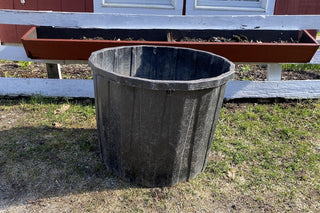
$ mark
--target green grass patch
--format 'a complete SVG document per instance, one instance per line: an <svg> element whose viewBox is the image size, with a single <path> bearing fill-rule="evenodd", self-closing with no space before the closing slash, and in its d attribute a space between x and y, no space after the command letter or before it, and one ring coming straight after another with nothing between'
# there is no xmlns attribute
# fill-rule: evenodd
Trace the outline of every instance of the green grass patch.
<svg viewBox="0 0 320 213"><path fill-rule="evenodd" d="M28 69L26 68L34 63L30 61L29 61L19 61L18 63L21 68L25 70Z"/></svg>
<svg viewBox="0 0 320 213"><path fill-rule="evenodd" d="M319 71L320 73L320 65L318 64L283 64L282 67L283 70L298 71Z"/></svg>
<svg viewBox="0 0 320 213"><path fill-rule="evenodd" d="M253 193L263 199L265 193L270 193L275 198L282 201L278 203L279 207L288 205L286 203L289 195L290 202L296 202L311 191L317 190L317 199L319 199L319 192L320 180L319 182L320 154L318 148L320 144L319 138L320 138L320 101L302 101L300 102L266 105L241 104L240 106L234 106L237 104L226 104L226 106L222 111L213 147L213 152L217 155L224 156L217 162L211 162L208 167L216 176L221 178L230 176L230 171L236 167L236 174L232 180L236 188L244 193ZM222 172L216 172L217 164L224 165Z"/></svg>
<svg viewBox="0 0 320 213"><path fill-rule="evenodd" d="M145 188L122 181L108 172L101 160L97 146L97 138L95 118L95 108L93 100L49 99L38 96L24 99L0 99L0 206L9 212L17 212L32 211L36 212L57 211L86 212L90 211L101 212L211 212L215 210L223 212L320 212L320 101L293 101L281 103L262 104L250 103L225 103L220 116L206 170L190 181L172 187L154 188Z"/></svg>

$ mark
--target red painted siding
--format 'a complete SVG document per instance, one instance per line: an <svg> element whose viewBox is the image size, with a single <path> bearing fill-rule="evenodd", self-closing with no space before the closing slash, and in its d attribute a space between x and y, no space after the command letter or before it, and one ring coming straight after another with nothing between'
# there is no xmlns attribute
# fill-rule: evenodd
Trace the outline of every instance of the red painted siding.
<svg viewBox="0 0 320 213"><path fill-rule="evenodd" d="M0 7L4 9L12 9L13 8L13 4L12 0L1 0L0 3Z"/></svg>
<svg viewBox="0 0 320 213"><path fill-rule="evenodd" d="M77 0L76 3L73 1L62 1L62 11L79 12L84 12L85 10L85 0Z"/></svg>
<svg viewBox="0 0 320 213"><path fill-rule="evenodd" d="M38 4L38 0L26 0L25 3L26 4L21 4L21 0L15 0L13 1L14 5L14 9L21 10L37 10L38 7L37 2ZM16 25L16 28L17 42L21 42L20 39L32 26L24 25Z"/></svg>
<svg viewBox="0 0 320 213"><path fill-rule="evenodd" d="M318 0L276 0L274 14L279 15L292 15L307 14L311 15L312 14L317 15L315 14L320 14L320 1Z"/></svg>
<svg viewBox="0 0 320 213"><path fill-rule="evenodd" d="M21 10L33 10L37 9L37 0L26 0L25 3L26 4L21 4L21 0L14 0L14 9Z"/></svg>
<svg viewBox="0 0 320 213"><path fill-rule="evenodd" d="M93 12L93 6L94 8L93 1L94 0L86 0L85 7L85 11L88 12Z"/></svg>
<svg viewBox="0 0 320 213"><path fill-rule="evenodd" d="M60 11L61 9L61 1L53 0L38 0L38 6L37 4L38 10L45 10Z"/></svg>
<svg viewBox="0 0 320 213"><path fill-rule="evenodd" d="M0 9L6 9L29 10L49 10L56 11L77 12L93 12L93 0L26 0L25 5L21 4L21 0L0 0ZM16 25L8 25L0 24L0 38L1 42L14 43L20 42L21 36L30 29L30 26Z"/></svg>
<svg viewBox="0 0 320 213"><path fill-rule="evenodd" d="M0 24L0 39L1 41L10 42L16 42L17 40L16 30L16 26L12 25L10 25ZM12 9L14 8L12 0L1 0L0 3L0 8L5 9Z"/></svg>

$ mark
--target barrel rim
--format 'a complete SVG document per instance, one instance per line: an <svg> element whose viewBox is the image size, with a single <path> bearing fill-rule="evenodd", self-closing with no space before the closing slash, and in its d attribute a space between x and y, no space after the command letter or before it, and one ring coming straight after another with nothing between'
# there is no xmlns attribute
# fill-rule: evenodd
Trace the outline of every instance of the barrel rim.
<svg viewBox="0 0 320 213"><path fill-rule="evenodd" d="M154 90L192 90L196 90L207 89L217 87L227 83L227 81L233 78L235 66L231 61L224 57L210 52L188 48L181 48L166 46L142 45L134 45L132 46L125 46L109 48L105 48L91 53L91 55L89 58L88 63L94 73L94 77L98 76L111 81L125 85L129 86L142 88ZM123 75L118 73L108 71L99 67L95 62L94 64L94 59L99 53L118 49L133 48L159 48L180 49L184 49L188 51L194 51L198 52L202 54L207 54L212 56L217 57L229 63L230 65L229 71L221 74L215 77L203 78L191 80L157 80L151 79L132 76Z"/></svg>

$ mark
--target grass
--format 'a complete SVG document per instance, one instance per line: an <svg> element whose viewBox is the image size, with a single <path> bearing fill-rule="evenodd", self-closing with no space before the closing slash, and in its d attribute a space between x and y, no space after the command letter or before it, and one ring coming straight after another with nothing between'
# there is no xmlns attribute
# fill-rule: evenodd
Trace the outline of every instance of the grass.
<svg viewBox="0 0 320 213"><path fill-rule="evenodd" d="M320 64L283 64L282 67L283 70L300 71L319 71L320 73Z"/></svg>
<svg viewBox="0 0 320 213"><path fill-rule="evenodd" d="M225 103L220 116L206 170L194 179L172 187L154 188L146 188L133 184L124 182L108 172L100 160L96 143L95 108L92 100L48 99L39 96L26 99L0 99L0 210L11 212L67 211L78 212L245 212L320 212L320 206L320 127L320 100L296 101L266 104L248 103Z"/></svg>

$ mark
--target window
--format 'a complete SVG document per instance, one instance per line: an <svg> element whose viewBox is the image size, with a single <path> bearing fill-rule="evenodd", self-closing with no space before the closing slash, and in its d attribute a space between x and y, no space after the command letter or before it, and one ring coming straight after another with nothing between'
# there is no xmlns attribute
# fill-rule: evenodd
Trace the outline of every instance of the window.
<svg viewBox="0 0 320 213"><path fill-rule="evenodd" d="M209 8L217 10L244 10L249 11L247 10L261 11L265 10L266 6L266 1L264 0L195 0L195 7L198 8L204 7L205 9L209 9Z"/></svg>
<svg viewBox="0 0 320 213"><path fill-rule="evenodd" d="M156 8L160 9L161 8L170 9L174 9L175 4L174 1L175 0L141 0L137 1L127 0L103 0L102 6L119 7L131 7L150 8Z"/></svg>
<svg viewBox="0 0 320 213"><path fill-rule="evenodd" d="M155 14L176 15L181 15L183 6L183 0L94 0L94 12L112 13L133 14Z"/></svg>
<svg viewBox="0 0 320 213"><path fill-rule="evenodd" d="M273 11L275 0L94 0L94 12L112 13L133 14L152 14L175 15L180 15L185 11L185 15L254 15L273 14Z"/></svg>
<svg viewBox="0 0 320 213"><path fill-rule="evenodd" d="M187 1L187 14L235 14L233 15L242 14L273 14L273 7L275 0L194 0L193 4Z"/></svg>

